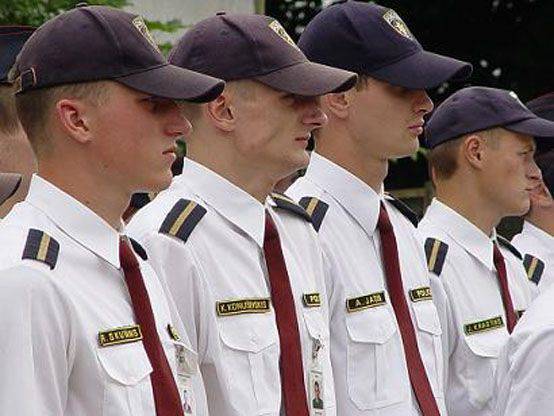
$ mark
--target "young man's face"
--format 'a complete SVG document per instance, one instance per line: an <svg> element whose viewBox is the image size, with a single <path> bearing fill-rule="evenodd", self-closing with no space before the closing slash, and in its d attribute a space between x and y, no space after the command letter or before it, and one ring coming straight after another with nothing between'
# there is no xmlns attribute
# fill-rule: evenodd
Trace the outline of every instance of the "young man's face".
<svg viewBox="0 0 554 416"><path fill-rule="evenodd" d="M95 139L92 145L95 159L91 158L91 162L100 164L97 168L111 176L114 182L130 193L141 191L158 191L169 186L172 178L171 166L175 158L174 152L176 139L190 132L191 126L174 101L151 96L131 89L111 81L106 101L93 112L94 134Z"/></svg>
<svg viewBox="0 0 554 416"><path fill-rule="evenodd" d="M423 116L433 110L433 104L424 90L412 90L395 86L369 77L366 84L360 88L351 90L350 123L349 127L354 138L358 140L360 150L373 159L388 159L412 155L418 148L419 144L418 137L423 131Z"/></svg>
<svg viewBox="0 0 554 416"><path fill-rule="evenodd" d="M250 162L262 170L271 172L278 175L282 178L307 165L309 161L309 156L306 150L311 131L322 126L327 122L327 118L320 107L318 98L310 97L301 97L275 90L258 82L248 81L239 87L247 88L251 91L235 94L234 106L237 118L236 139L236 148L239 153Z"/></svg>
<svg viewBox="0 0 554 416"><path fill-rule="evenodd" d="M502 212L504 216L525 214L530 209L530 194L541 182L540 172L533 158L535 150L534 139L530 136L501 129L496 129L496 137L489 138L490 143L486 145L486 150L483 154L484 166L481 177L481 181L483 186L482 191L491 197L492 201Z"/></svg>

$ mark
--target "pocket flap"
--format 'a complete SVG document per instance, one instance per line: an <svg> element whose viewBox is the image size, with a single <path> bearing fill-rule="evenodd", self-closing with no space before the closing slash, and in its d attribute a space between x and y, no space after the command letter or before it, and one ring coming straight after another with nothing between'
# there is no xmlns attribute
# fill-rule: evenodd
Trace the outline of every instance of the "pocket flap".
<svg viewBox="0 0 554 416"><path fill-rule="evenodd" d="M362 343L373 343L382 344L389 340L397 330L395 321L388 307L384 306L380 307L367 309L363 311L351 313L346 316L346 323L348 334L352 341Z"/></svg>
<svg viewBox="0 0 554 416"><path fill-rule="evenodd" d="M273 314L265 315L241 315L225 317L219 320L219 325L220 337L223 343L228 347L232 349L254 353L259 352L278 342L278 335L276 325Z"/></svg>
<svg viewBox="0 0 554 416"><path fill-rule="evenodd" d="M442 330L440 322L436 308L432 301L424 301L412 304L413 309L417 325L420 330L434 335L442 335Z"/></svg>
<svg viewBox="0 0 554 416"><path fill-rule="evenodd" d="M492 358L498 358L499 355L508 338L508 334L503 327L491 331L469 335L464 334L464 338L471 351L478 356Z"/></svg>
<svg viewBox="0 0 554 416"><path fill-rule="evenodd" d="M134 385L138 383L152 372L152 368L142 342L134 342L136 343L99 348L97 351L97 356L106 373L114 380L124 385Z"/></svg>
<svg viewBox="0 0 554 416"><path fill-rule="evenodd" d="M321 340L329 338L329 329L325 322L324 318L322 314L319 310L306 310L303 314L304 318L310 337L314 339L319 339Z"/></svg>

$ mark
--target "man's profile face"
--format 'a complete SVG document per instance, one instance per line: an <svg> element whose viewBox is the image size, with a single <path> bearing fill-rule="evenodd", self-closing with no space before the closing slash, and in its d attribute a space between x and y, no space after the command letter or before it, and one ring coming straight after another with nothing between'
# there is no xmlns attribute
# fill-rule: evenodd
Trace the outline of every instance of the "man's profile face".
<svg viewBox="0 0 554 416"><path fill-rule="evenodd" d="M433 104L424 90L411 90L371 78L368 78L366 84L350 91L351 105L349 115L349 126L351 133L358 142L362 151L370 157L376 159L388 159L412 155L418 148L419 144L418 137L423 131L423 116L433 110Z"/></svg>
<svg viewBox="0 0 554 416"><path fill-rule="evenodd" d="M175 141L181 136L189 133L192 127L174 101L151 96L131 89L115 82L106 82L109 90L106 102L90 111L92 131L94 138L91 144L91 163L97 163L100 170L113 179L114 186L121 187L130 193L141 191L158 191L169 186L172 178L171 166L175 159Z"/></svg>
<svg viewBox="0 0 554 416"><path fill-rule="evenodd" d="M496 129L496 137L489 138L483 156L484 167L481 177L482 190L490 197L495 206L502 210L504 216L525 214L530 209L530 194L540 183L540 172L534 160L535 145L534 139L530 136L502 129Z"/></svg>
<svg viewBox="0 0 554 416"><path fill-rule="evenodd" d="M236 143L237 149L243 156L257 165L263 170L279 174L282 178L307 165L309 161L309 156L306 150L311 131L327 123L327 118L320 107L318 98L297 96L276 90L257 82L250 81L242 87L252 90L245 96L236 95L234 105L237 116Z"/></svg>

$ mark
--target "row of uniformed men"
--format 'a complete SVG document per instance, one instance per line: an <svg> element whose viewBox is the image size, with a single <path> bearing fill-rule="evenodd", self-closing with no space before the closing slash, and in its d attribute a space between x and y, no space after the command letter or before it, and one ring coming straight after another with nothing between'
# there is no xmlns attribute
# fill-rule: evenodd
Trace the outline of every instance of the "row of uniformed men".
<svg viewBox="0 0 554 416"><path fill-rule="evenodd" d="M15 65L17 111L40 164L25 201L17 205L0 224L0 327L6 335L0 347L0 413L27 415L328 415L439 415L548 414L553 371L549 371L549 290L528 310L538 290L535 283L552 270L546 259L519 252L495 233L495 227L505 215L531 215L546 251L552 248L552 198L534 159L535 139L548 147L554 124L534 115L512 92L482 87L463 88L436 109L425 130L436 196L421 223L403 204L382 192L389 159L416 152L425 117L434 107L425 91L449 80L465 80L472 72L469 64L425 51L393 9L349 0L324 9L307 27L297 47L277 21L266 16L218 14L195 25L180 40L166 63L140 17L105 7L81 7L54 18L37 30L24 45ZM164 189L124 227L121 218L132 192ZM174 140L187 136L187 155L182 174L171 180ZM289 188L287 196L271 192L279 181L308 164L307 173ZM318 145L310 158L305 147L312 132ZM552 186L552 157L542 164ZM495 370L505 343L496 390Z"/></svg>

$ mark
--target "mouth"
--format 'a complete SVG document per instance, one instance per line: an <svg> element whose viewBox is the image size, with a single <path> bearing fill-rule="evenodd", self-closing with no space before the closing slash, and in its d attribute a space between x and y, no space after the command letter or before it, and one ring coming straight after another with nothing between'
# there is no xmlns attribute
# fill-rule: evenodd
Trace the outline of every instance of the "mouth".
<svg viewBox="0 0 554 416"><path fill-rule="evenodd" d="M422 134L423 132L424 121L422 120L419 121L409 126L408 125L408 130L414 135L418 136Z"/></svg>
<svg viewBox="0 0 554 416"><path fill-rule="evenodd" d="M300 142L308 142L309 138L310 138L310 134L306 134L308 135L300 136L295 138L295 141Z"/></svg>

